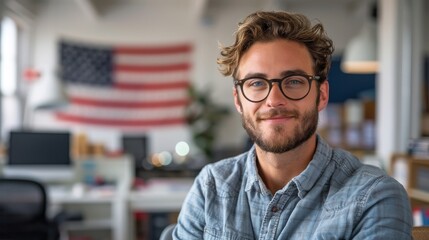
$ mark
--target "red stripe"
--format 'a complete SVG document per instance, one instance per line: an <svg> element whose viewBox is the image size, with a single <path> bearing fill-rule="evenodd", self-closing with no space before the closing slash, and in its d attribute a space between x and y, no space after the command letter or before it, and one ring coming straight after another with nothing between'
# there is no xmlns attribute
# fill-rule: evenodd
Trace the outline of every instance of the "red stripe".
<svg viewBox="0 0 429 240"><path fill-rule="evenodd" d="M160 66L153 66L147 65L149 66L145 66L139 65L141 66L127 65L116 65L114 70L117 72L123 71L124 72L137 72L141 73L152 72L163 72L174 71L189 70L191 65L187 63L183 63L181 64L164 65Z"/></svg>
<svg viewBox="0 0 429 240"><path fill-rule="evenodd" d="M74 97L70 97L69 100L71 104L75 104L82 105L102 107L115 108L165 108L170 107L185 106L189 103L189 99L173 100L169 101L147 102L123 102L104 100L99 100L86 98Z"/></svg>
<svg viewBox="0 0 429 240"><path fill-rule="evenodd" d="M183 44L185 45L168 46L140 47L118 47L114 49L114 52L118 54L126 54L141 55L148 54L146 55L155 54L170 54L185 53L189 53L192 49L191 45L187 44Z"/></svg>
<svg viewBox="0 0 429 240"><path fill-rule="evenodd" d="M175 81L177 82L169 83L121 83L115 83L115 88L121 89L124 90L164 90L175 89L188 88L189 86L189 82L187 81Z"/></svg>
<svg viewBox="0 0 429 240"><path fill-rule="evenodd" d="M186 122L184 118L172 118L166 119L144 120L122 120L100 119L83 117L65 113L56 113L56 117L61 120L66 121L78 123L90 124L99 125L122 126L135 127L155 126L159 126L177 124L183 124Z"/></svg>

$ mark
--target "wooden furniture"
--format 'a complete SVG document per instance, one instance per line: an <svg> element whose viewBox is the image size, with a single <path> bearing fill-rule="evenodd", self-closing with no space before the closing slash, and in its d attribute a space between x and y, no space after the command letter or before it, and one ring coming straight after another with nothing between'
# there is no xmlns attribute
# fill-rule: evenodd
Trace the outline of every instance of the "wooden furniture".
<svg viewBox="0 0 429 240"><path fill-rule="evenodd" d="M413 239L416 240L427 240L429 237L429 227L413 227L412 231Z"/></svg>
<svg viewBox="0 0 429 240"><path fill-rule="evenodd" d="M414 157L409 158L409 171L408 192L413 206L425 205L428 206L429 204L429 158L427 159L420 158Z"/></svg>

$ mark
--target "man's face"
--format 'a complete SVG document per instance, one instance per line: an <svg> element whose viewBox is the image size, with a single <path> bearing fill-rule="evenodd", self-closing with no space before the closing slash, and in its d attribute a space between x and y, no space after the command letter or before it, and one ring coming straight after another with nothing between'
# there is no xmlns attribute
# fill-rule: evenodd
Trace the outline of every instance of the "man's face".
<svg viewBox="0 0 429 240"><path fill-rule="evenodd" d="M274 84L269 95L264 101L256 103L251 102L244 98L239 88L234 88L234 99L237 110L241 113L243 125L252 140L264 151L276 153L282 153L295 148L313 136L316 130L318 121L318 112L324 108L328 101L328 85L327 81L320 85L320 94L317 88L316 82L312 81L310 93L304 98L296 101L287 99L281 92L277 84ZM263 77L267 79L279 79L288 73L299 72L314 76L313 63L309 52L305 46L297 42L285 40L275 40L268 42L258 42L252 45L242 57L239 64L237 78L242 79L254 76Z"/></svg>

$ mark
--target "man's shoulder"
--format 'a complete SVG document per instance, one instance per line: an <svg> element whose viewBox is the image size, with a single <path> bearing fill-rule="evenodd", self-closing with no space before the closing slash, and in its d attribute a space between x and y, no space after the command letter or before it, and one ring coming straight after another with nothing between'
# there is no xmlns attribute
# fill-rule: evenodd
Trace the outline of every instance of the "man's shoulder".
<svg viewBox="0 0 429 240"><path fill-rule="evenodd" d="M222 189L225 191L231 191L236 188L240 188L243 180L247 171L246 166L248 151L237 156L228 158L206 165L202 170L198 177L207 188L213 190L222 191Z"/></svg>
<svg viewBox="0 0 429 240"><path fill-rule="evenodd" d="M341 159L337 158L336 164L337 166L333 178L334 182L331 181L332 186L336 186L337 190L333 192L337 192L340 194L347 193L345 194L349 199L357 198L354 200L362 200L378 191L383 190L404 191L403 186L392 177L387 174L384 170L378 167L361 163L360 160L345 151L338 152L342 157Z"/></svg>
<svg viewBox="0 0 429 240"><path fill-rule="evenodd" d="M224 177L228 176L233 172L241 172L245 170L247 157L249 152L245 152L241 154L233 157L226 158L210 164L204 167L205 170L212 174L220 177Z"/></svg>

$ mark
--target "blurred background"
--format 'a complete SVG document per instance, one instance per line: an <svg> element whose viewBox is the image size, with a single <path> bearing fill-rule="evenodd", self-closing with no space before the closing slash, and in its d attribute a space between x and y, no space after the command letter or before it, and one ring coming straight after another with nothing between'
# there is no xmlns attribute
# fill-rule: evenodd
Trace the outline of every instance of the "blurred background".
<svg viewBox="0 0 429 240"><path fill-rule="evenodd" d="M351 151L364 162L385 169L409 189L428 190L429 166L425 161L412 162L428 156L429 115L427 43L428 37L426 11L429 7L427 1L419 0L225 0L2 0L0 4L1 27L0 90L0 139L4 166L10 165L11 133L29 133L40 134L38 142L47 141L43 133L70 133L69 148L71 163L81 169L70 184L74 188L77 182L92 185L110 181L109 159L126 162L127 194L155 179L155 189L165 190L171 187L165 179L181 183L177 188L185 192L189 184L179 181L192 179L204 165L239 153L249 148L249 141L233 104L231 78L225 78L218 72L216 59L219 55L219 45L232 45L237 24L250 13L259 10L282 10L303 13L314 22L321 22L334 43L335 48L330 75L330 100L327 109L321 113L318 132L333 145ZM146 212L178 212L182 200L179 196L173 207L138 207L129 213L128 204L118 218L128 218L132 229L125 226L118 229L111 222L106 227L112 234L99 233L94 239L156 239L159 234L154 226L157 215L161 222L159 229L175 219L169 214L153 215ZM423 190L415 201L416 206L426 206L429 196ZM25 151L32 143L17 141L17 151ZM24 158L30 160L20 165L34 165L35 152ZM68 234L77 238L91 234ZM85 209L80 215L87 216Z"/></svg>

